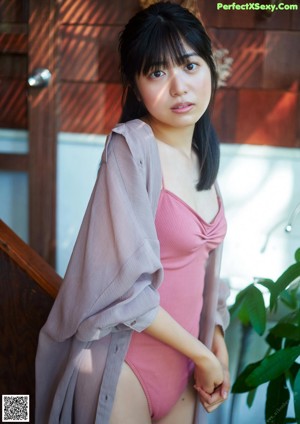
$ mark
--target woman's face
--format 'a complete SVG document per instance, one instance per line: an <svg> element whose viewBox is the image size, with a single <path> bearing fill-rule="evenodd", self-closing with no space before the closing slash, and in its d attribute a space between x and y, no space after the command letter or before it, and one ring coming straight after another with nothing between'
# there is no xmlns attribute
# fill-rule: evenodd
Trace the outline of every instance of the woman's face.
<svg viewBox="0 0 300 424"><path fill-rule="evenodd" d="M148 118L155 121L156 125L160 125L180 128L194 125L204 113L208 106L211 96L211 76L209 67L203 59L194 52L191 48L184 44L185 49L183 65L178 65L174 64L170 60L168 65L154 64L147 75L140 74L136 79L136 84L140 100L142 100L149 114Z"/></svg>

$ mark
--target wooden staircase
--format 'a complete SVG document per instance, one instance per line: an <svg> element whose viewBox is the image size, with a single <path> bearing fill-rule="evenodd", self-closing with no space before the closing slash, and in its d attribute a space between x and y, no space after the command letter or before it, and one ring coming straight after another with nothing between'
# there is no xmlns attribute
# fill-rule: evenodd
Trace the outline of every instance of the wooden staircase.
<svg viewBox="0 0 300 424"><path fill-rule="evenodd" d="M1 394L30 394L30 423L34 423L34 408L35 376L34 365L39 331L45 322L61 283L61 277L33 250L0 220L0 390Z"/></svg>

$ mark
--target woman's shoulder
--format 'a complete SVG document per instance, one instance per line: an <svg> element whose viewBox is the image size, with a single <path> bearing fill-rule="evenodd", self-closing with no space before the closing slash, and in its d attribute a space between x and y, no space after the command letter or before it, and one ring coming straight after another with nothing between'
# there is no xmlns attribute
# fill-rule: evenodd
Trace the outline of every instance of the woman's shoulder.
<svg viewBox="0 0 300 424"><path fill-rule="evenodd" d="M130 170L134 169L138 170L138 175L143 177L143 181L146 181L148 193L151 193L156 202L159 196L162 178L160 161L157 143L152 131L151 127L140 119L137 119L124 123L117 124L108 137L102 157L102 162L109 164L109 157L118 162L118 168L122 174L130 174ZM134 164L137 166L130 166Z"/></svg>
<svg viewBox="0 0 300 424"><path fill-rule="evenodd" d="M121 138L121 139L125 141L128 146L131 153L134 157L146 156L151 155L156 152L157 146L151 127L143 121L139 119L135 119L124 123L120 123L115 126L108 137L106 145L106 149L109 149L109 145Z"/></svg>
<svg viewBox="0 0 300 424"><path fill-rule="evenodd" d="M155 141L153 133L151 127L141 119L135 119L126 122L117 124L112 130L112 134L115 133L121 134L125 137L128 142L131 142L131 140L139 142L138 145L143 146L147 142L153 142Z"/></svg>

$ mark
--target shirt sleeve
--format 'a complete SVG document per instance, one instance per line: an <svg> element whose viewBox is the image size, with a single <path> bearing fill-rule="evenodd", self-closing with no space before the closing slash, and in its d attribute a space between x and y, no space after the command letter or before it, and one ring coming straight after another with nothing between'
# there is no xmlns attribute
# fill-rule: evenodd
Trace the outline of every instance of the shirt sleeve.
<svg viewBox="0 0 300 424"><path fill-rule="evenodd" d="M148 170L144 168L145 161L135 157L124 137L119 134L113 134L105 150L95 186L86 211L64 280L47 322L48 332L60 342L74 335L81 341L90 341L98 339L113 331L126 327L141 331L150 325L154 318L159 305L159 295L157 289L162 279L162 267L160 261L159 243L156 233L154 220L155 212L147 191Z"/></svg>
<svg viewBox="0 0 300 424"><path fill-rule="evenodd" d="M230 319L230 315L228 309L226 301L229 296L230 292L229 286L226 280L220 279L219 284L219 289L218 302L216 316L215 325L219 325L222 329L224 333L229 324Z"/></svg>
<svg viewBox="0 0 300 424"><path fill-rule="evenodd" d="M226 303L230 293L230 289L228 284L226 280L220 278L220 273L222 254L223 245L222 244L217 248L217 252L215 252L215 262L214 266L215 270L215 277L217 280L218 291L217 304L217 309L215 319L215 325L219 325L222 329L223 333L225 331L229 324L230 319L230 315L228 310L227 303ZM215 186L217 194L222 202L222 197L219 186L217 180Z"/></svg>

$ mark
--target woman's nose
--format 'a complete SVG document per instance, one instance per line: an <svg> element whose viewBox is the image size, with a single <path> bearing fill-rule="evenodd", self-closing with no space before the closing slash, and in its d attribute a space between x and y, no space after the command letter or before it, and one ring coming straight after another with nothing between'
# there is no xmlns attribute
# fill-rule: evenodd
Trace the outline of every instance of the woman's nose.
<svg viewBox="0 0 300 424"><path fill-rule="evenodd" d="M170 94L175 97L178 96L182 96L182 95L187 93L187 88L186 83L184 77L180 71L181 70L174 70L171 75L170 80Z"/></svg>

